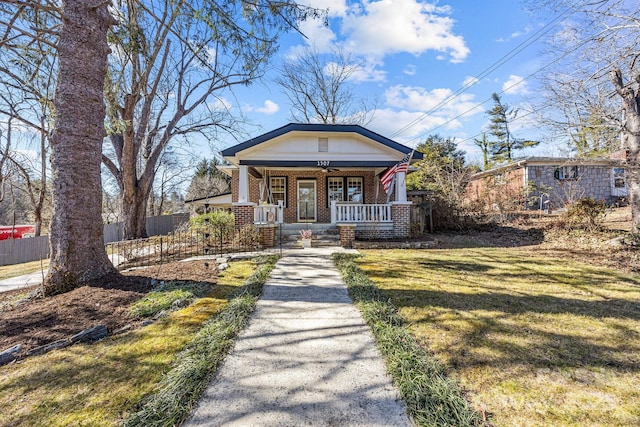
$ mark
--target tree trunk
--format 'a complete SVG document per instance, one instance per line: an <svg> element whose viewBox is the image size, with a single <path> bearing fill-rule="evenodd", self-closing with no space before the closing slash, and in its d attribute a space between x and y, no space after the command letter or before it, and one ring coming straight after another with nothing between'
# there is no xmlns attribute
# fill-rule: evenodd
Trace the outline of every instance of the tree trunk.
<svg viewBox="0 0 640 427"><path fill-rule="evenodd" d="M149 192L139 187L133 191L126 193L123 198L123 236L125 240L130 239L144 238L148 237L146 228L147 208L147 204L149 196Z"/></svg>
<svg viewBox="0 0 640 427"><path fill-rule="evenodd" d="M630 201L632 212L632 231L637 234L640 230L640 88L634 90L633 84L625 85L622 78L622 74L619 69L615 69L610 72L609 76L618 94L622 98L624 113L624 121L622 131L623 146L628 149L627 168L628 182ZM640 74L635 78L636 84L640 84Z"/></svg>
<svg viewBox="0 0 640 427"><path fill-rule="evenodd" d="M106 39L107 31L113 20L107 9L108 2L101 3L78 0L67 0L63 2L62 23L58 47L59 59L59 75L55 98L56 121L51 141L52 151L53 214L51 223L50 240L51 259L49 273L44 284L44 295L65 292L115 271L104 250L103 235L101 177L101 151L105 131L104 127L105 109L103 99L103 89L109 50Z"/></svg>

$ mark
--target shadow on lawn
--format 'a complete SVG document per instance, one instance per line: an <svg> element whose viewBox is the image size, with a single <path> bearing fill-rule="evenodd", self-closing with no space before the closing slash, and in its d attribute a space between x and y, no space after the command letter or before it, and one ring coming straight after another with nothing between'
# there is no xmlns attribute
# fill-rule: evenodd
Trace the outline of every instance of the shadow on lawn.
<svg viewBox="0 0 640 427"><path fill-rule="evenodd" d="M382 292L399 308L417 308L421 316L412 319L412 324L419 328L421 324L434 331L450 331L456 337L440 350L446 354L452 367L461 368L492 366L499 370L507 365L540 368L563 367L599 367L623 371L640 371L639 347L640 332L627 322L640 320L640 304L626 300L616 299L589 301L551 296L510 295L499 293L471 294L429 290L407 290L387 289ZM562 320L545 315L568 314L573 316L598 318L598 322L607 331L594 331L592 336L580 329L583 322L552 325ZM424 340L430 340L428 333Z"/></svg>
<svg viewBox="0 0 640 427"><path fill-rule="evenodd" d="M488 225L481 228L472 230L440 233L434 236L438 241L438 248L470 248L493 247L516 247L538 245L544 241L544 230L541 228L535 228L525 229L514 227L495 225Z"/></svg>

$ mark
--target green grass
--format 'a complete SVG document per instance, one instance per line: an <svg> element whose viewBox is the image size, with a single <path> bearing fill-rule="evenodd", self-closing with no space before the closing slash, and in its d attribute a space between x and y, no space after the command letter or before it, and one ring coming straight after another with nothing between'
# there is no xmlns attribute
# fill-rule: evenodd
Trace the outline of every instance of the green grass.
<svg viewBox="0 0 640 427"><path fill-rule="evenodd" d="M465 399L461 390L457 383L449 378L433 355L421 348L416 339L409 334L404 321L395 308L354 263L355 256L344 254L335 254L334 259L348 287L349 293L376 337L378 347L386 360L387 368L407 405L409 414L419 426L467 426L482 425L482 418L473 409Z"/></svg>
<svg viewBox="0 0 640 427"><path fill-rule="evenodd" d="M490 422L497 426L600 426L640 426L640 277L634 275L567 260L540 256L534 249L461 248L457 249L417 251L410 250L368 251L356 263L399 310L399 314L408 322L408 329L421 345L435 355L449 374L467 391L474 406L490 415Z"/></svg>
<svg viewBox="0 0 640 427"><path fill-rule="evenodd" d="M65 426L72 425L113 426L122 424L132 411L140 409L140 402L163 391L168 378L174 378L174 370L190 352L197 352L203 324L210 330L216 326L215 319L226 312L227 307L235 307L238 292L255 292L256 285L253 279L247 284L248 279L256 270L256 263L252 261L233 262L218 278L218 283L210 294L197 300L189 307L173 312L153 324L122 335L109 337L92 345L75 345L66 349L27 359L19 363L0 367L0 426ZM188 405L182 401L176 401L176 405ZM196 395L190 392L192 400ZM222 352L217 357L222 358Z"/></svg>
<svg viewBox="0 0 640 427"><path fill-rule="evenodd" d="M206 283L171 281L160 284L157 286L148 294L143 298L135 303L130 308L130 314L134 317L151 317L164 310L168 310L178 303L183 306L187 305L197 298L206 296L211 289L211 285Z"/></svg>
<svg viewBox="0 0 640 427"><path fill-rule="evenodd" d="M143 400L140 410L133 414L126 422L126 426L171 426L179 424L188 417L240 331L244 328L249 317L261 292L262 287L275 264L277 256L264 257L262 265L248 280L241 292L233 298L226 309L218 316L205 324L193 339L179 355L177 364L166 375L157 390Z"/></svg>

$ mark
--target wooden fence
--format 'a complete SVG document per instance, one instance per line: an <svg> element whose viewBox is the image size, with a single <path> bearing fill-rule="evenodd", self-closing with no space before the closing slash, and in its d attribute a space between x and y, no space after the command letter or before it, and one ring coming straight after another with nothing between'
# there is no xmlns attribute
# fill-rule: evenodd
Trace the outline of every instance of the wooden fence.
<svg viewBox="0 0 640 427"><path fill-rule="evenodd" d="M0 241L0 266L16 264L48 258L49 254L49 241L48 236L41 236L32 238L14 239ZM165 235L172 232L182 224L189 221L189 214L174 214L147 218L147 232L149 236L161 235ZM122 240L122 223L104 225L104 244Z"/></svg>
<svg viewBox="0 0 640 427"><path fill-rule="evenodd" d="M31 238L13 239L0 241L0 265L10 265L47 258L49 253L49 240L48 236L40 236Z"/></svg>

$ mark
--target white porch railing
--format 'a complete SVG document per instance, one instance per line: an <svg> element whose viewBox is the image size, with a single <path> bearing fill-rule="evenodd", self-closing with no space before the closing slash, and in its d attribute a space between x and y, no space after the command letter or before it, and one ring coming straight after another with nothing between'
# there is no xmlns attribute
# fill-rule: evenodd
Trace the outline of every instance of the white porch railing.
<svg viewBox="0 0 640 427"><path fill-rule="evenodd" d="M272 204L260 204L254 207L254 223L283 223L283 207L280 201L278 205Z"/></svg>
<svg viewBox="0 0 640 427"><path fill-rule="evenodd" d="M331 201L331 223L388 223L392 222L391 211L391 204L343 204Z"/></svg>

